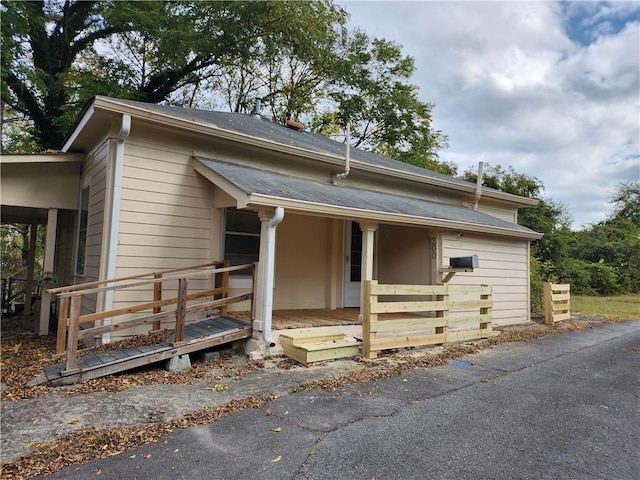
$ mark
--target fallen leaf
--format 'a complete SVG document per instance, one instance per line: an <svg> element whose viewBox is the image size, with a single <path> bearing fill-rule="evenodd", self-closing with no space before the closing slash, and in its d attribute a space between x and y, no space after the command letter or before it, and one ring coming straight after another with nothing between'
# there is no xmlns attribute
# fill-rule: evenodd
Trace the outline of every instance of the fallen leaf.
<svg viewBox="0 0 640 480"><path fill-rule="evenodd" d="M229 386L225 384L215 384L213 387L205 388L205 390L209 390L213 392L213 393L223 391L225 391L229 389Z"/></svg>
<svg viewBox="0 0 640 480"><path fill-rule="evenodd" d="M282 431L282 428L280 427L275 428L271 429L272 432L274 432L278 433Z"/></svg>
<svg viewBox="0 0 640 480"><path fill-rule="evenodd" d="M130 458L131 459L135 459L136 457L135 453L134 455L130 455L129 459Z"/></svg>
<svg viewBox="0 0 640 480"><path fill-rule="evenodd" d="M73 425L75 425L81 423L82 419L80 418L75 418L73 419L68 421L67 423Z"/></svg>
<svg viewBox="0 0 640 480"><path fill-rule="evenodd" d="M96 476L102 475L100 474L102 473L100 469L96 470L96 474L95 472Z"/></svg>
<svg viewBox="0 0 640 480"><path fill-rule="evenodd" d="M173 452L173 453L177 453L179 450L179 448L176 448Z"/></svg>
<svg viewBox="0 0 640 480"><path fill-rule="evenodd" d="M275 458L270 462L275 463L279 462L282 458L282 456L278 456Z"/></svg>

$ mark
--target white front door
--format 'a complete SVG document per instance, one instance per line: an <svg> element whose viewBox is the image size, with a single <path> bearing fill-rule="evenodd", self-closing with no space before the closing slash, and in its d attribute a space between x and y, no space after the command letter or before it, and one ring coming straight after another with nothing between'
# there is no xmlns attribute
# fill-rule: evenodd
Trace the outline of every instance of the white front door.
<svg viewBox="0 0 640 480"><path fill-rule="evenodd" d="M360 226L357 222L345 221L345 254L343 305L344 308L353 307L359 307L361 294L361 272L362 250L362 233Z"/></svg>

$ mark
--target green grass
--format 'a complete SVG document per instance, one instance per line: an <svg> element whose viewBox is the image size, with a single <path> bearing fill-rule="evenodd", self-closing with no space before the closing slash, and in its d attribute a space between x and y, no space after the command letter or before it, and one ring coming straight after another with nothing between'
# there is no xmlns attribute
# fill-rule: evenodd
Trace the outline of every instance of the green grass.
<svg viewBox="0 0 640 480"><path fill-rule="evenodd" d="M570 304L572 313L580 313L586 315L600 316L618 319L625 319L640 318L640 295L625 295L605 297L581 296L571 295Z"/></svg>

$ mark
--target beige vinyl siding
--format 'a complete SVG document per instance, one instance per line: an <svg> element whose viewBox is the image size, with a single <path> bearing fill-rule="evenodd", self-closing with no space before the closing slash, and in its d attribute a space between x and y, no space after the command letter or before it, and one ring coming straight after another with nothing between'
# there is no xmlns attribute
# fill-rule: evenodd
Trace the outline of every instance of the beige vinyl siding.
<svg viewBox="0 0 640 480"><path fill-rule="evenodd" d="M478 255L480 267L469 273L457 273L449 283L457 285L466 285L487 284L493 286L493 299L494 303L493 312L495 325L503 325L521 323L529 321L529 301L528 246L526 241L499 239L486 236L477 236L466 234L462 238L453 233L443 233L443 265L448 266L450 257L474 255Z"/></svg>
<svg viewBox="0 0 640 480"><path fill-rule="evenodd" d="M125 144L116 265L118 277L140 274L207 263L215 258L212 249L212 196L213 188L210 183L195 173L190 163L191 153L161 142L150 143L142 139L131 136ZM153 297L153 285L147 285L115 293L114 308L132 303L151 301ZM208 288L212 283L209 279L199 278L189 280L189 291ZM164 299L173 296L177 293L177 281L165 283L163 293ZM125 332L129 334L141 333L140 329ZM165 326L173 326L168 321Z"/></svg>
<svg viewBox="0 0 640 480"><path fill-rule="evenodd" d="M90 177L89 189L89 202L87 232L87 247L85 261L85 276L75 276L75 283L95 281L99 279L101 264L101 252L104 221L105 196L107 167L108 163L109 145L108 141L97 148L95 152L89 156L84 168L85 173L84 177ZM97 306L97 294L83 296L82 304L82 313L96 312Z"/></svg>
<svg viewBox="0 0 640 480"><path fill-rule="evenodd" d="M506 208L490 207L480 204L477 211L479 211L498 218L505 221L513 223L517 223L517 210Z"/></svg>

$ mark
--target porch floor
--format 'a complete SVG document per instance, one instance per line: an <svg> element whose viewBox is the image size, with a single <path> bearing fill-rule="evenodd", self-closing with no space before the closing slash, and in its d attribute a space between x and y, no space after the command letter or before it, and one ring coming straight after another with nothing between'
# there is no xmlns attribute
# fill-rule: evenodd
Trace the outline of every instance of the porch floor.
<svg viewBox="0 0 640 480"><path fill-rule="evenodd" d="M358 318L360 312L360 308L342 308L340 309L300 309L274 310L272 314L272 329L277 330L313 327L360 325ZM233 317L246 322L250 322L250 312L229 312Z"/></svg>

